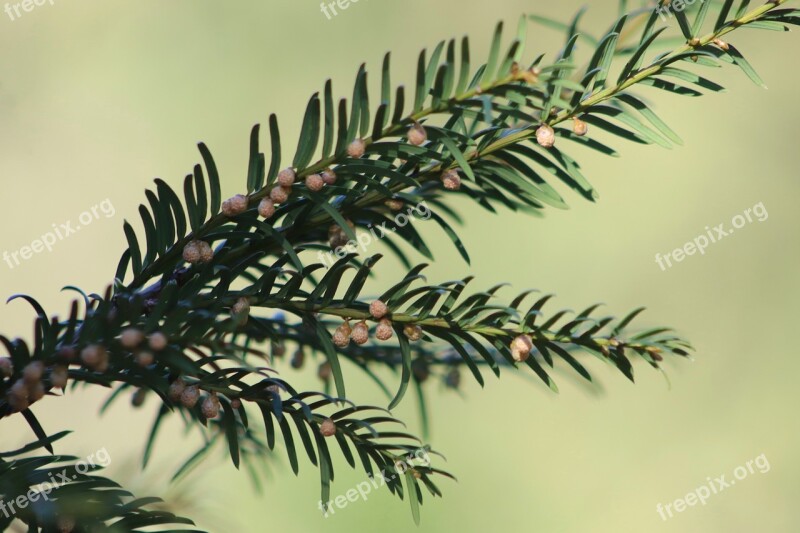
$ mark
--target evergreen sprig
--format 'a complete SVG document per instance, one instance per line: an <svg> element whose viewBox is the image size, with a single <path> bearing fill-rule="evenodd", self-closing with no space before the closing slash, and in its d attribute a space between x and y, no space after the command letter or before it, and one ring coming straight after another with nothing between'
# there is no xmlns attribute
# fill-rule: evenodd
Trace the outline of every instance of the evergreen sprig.
<svg viewBox="0 0 800 533"><path fill-rule="evenodd" d="M764 84L739 50L721 38L741 27L781 31L800 22L800 10L781 7L787 0L774 0L749 11L749 0L726 0L721 3L704 2L693 12L672 10L678 28L659 27L659 12L646 2L630 13L621 1L620 16L607 32L597 37L579 30L583 10L568 24L535 16L522 17L513 43L503 48L503 24L497 25L486 62L473 69L468 39L444 41L418 57L416 83L409 89L392 86L389 53L382 62L379 96L370 98L366 66L359 68L351 99L335 100L331 80L309 100L292 163L286 162L276 115L268 117L269 163L260 146L260 126L252 128L246 190L223 203L219 171L208 147L199 145L202 160L184 180L182 196L160 179L139 208L143 232L124 222L128 246L120 259L113 284L102 294L79 292L66 317L51 316L29 295L15 295L31 304L37 315L32 342L0 336L10 358L0 360L0 418L22 413L38 440L22 451L0 454L0 497L22 494L67 456L16 459L38 447L47 447L63 434L47 436L29 405L68 386L99 385L115 389L103 408L128 391L138 407L151 392L162 402L145 446L144 465L152 455L161 423L172 413L203 436L203 445L175 471L175 478L186 474L222 442L236 467L244 463L258 483L258 463L271 455L280 433L293 472L299 472L299 447L320 471L323 503L329 500L334 471L330 445L334 441L351 468L360 465L368 475L394 471L388 490L409 501L417 521L424 488L433 496L441 495L435 479L447 473L429 464L403 472L397 463L417 449L431 450L382 407L354 405L346 391L342 358L372 377L395 408L413 383L420 403L424 434L428 431L423 385L438 366L447 385L457 389L462 367L483 385L483 370L528 368L551 389L558 390L548 371L560 360L586 380L592 379L581 358L592 354L634 380L633 358L639 357L659 371L664 355L688 356L692 347L667 328L630 331L640 308L620 319L598 315L596 304L574 315L566 310L545 315L543 307L553 296L524 291L506 304L497 302L501 285L468 295L470 278L430 285L403 249L409 245L432 260L433 254L414 227L395 223L393 214L403 206L425 205L467 263L470 255L451 225L462 220L450 206L451 198L467 197L494 214L499 206L535 214L547 207L567 207L552 182L561 182L591 202L598 197L577 161L560 145L567 140L607 155L619 155L604 141L606 136L669 147L682 141L633 88L650 87L690 97L723 87L688 68L735 64L755 83ZM80 532L101 526L131 531L152 524L181 524L182 518L141 509L150 500L126 502L127 493L108 489L110 481L87 475L59 492L58 502L17 515L34 531L50 531L59 515L74 519ZM409 269L407 275L375 298L362 293L381 256L365 257L343 252L331 267L313 262L314 257L383 224L389 251ZM291 366L301 369L309 357L320 357L324 392L299 391L270 368L289 346L296 349ZM543 54L523 65L528 19L565 32L565 44L549 65ZM361 342L350 322L362 333L368 324L377 323L383 342ZM384 382L382 368L399 374L394 384ZM254 413L262 420L258 427L250 425ZM586 135L589 127L606 135Z"/></svg>

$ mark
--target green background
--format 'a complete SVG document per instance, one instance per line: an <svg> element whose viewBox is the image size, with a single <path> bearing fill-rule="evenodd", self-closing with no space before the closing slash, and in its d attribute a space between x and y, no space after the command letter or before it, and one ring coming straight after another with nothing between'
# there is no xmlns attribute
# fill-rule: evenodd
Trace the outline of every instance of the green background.
<svg viewBox="0 0 800 533"><path fill-rule="evenodd" d="M383 490L324 519L318 509L318 472L305 460L296 479L282 453L270 460L261 494L220 455L181 485L166 490L164 479L197 446L196 434L185 438L174 421L161 436L153 465L142 475L137 469L156 402L134 411L123 400L102 417L96 416L105 392L92 390L45 400L34 409L47 430L76 429L58 451L84 456L106 446L113 460L110 475L143 495L164 495L181 511L213 531L449 531L524 530L554 532L674 531L679 532L799 531L800 477L796 335L800 212L797 88L798 35L746 30L731 35L770 87L766 92L733 68L710 73L731 92L694 99L643 91L686 142L673 151L610 140L623 156L617 159L575 151L601 199L594 205L563 189L570 211L547 210L544 219L504 212L494 218L468 203L460 208L468 223L460 230L474 261L466 266L437 227L418 221L438 259L429 270L430 282L476 275L475 289L507 281L516 289L537 288L558 294L557 306L578 309L600 300L617 315L646 304L642 325L672 325L698 348L694 361L669 361L665 366L672 385L646 366L637 367L637 385L595 361L588 362L598 384L589 388L564 371L555 372L561 392L554 395L531 376L506 372L481 388L465 376L461 395L429 382L433 446L444 453L459 483L442 480L443 500L426 499L420 528L415 528L407 505ZM0 13L0 252L15 250L108 197L117 210L114 218L102 219L13 270L0 262L0 295L32 293L52 312L66 312L69 295L58 290L69 283L100 293L111 278L124 245L121 221L138 219L136 209L153 177L162 177L175 187L197 161L196 141L209 143L223 175L223 193L235 194L244 186L249 127L277 111L287 148L293 146L306 100L330 76L339 96L348 96L359 63L366 61L374 79L384 52L392 49L394 81L411 83L417 51L450 37L471 36L475 61L485 57L494 23L504 19L512 29L521 13L535 13L566 19L582 5L578 1L362 0L329 21L312 0L112 2L57 0L12 21ZM769 212L768 221L752 224L665 272L653 260L761 201ZM667 503L765 453L771 467L665 522L656 514L656 503ZM33 318L28 307L18 301L0 308L0 328L5 334L29 336ZM386 404L380 392L351 367L346 373L355 402ZM558 51L563 37L530 25L528 57ZM616 14L616 1L593 2L585 21L596 32L607 29ZM0 449L7 449L32 438L20 419L2 421ZM339 468L332 495L341 494L365 479L363 472ZM284 362L277 366L297 388L320 386L310 368L301 376ZM398 263L385 259L375 291L403 275ZM409 396L395 413L420 431L414 400Z"/></svg>

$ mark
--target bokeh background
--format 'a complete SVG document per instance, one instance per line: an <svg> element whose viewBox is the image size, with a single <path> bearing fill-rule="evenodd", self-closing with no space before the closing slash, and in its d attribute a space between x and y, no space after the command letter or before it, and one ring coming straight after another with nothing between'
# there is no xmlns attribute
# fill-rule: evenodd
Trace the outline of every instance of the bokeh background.
<svg viewBox="0 0 800 533"><path fill-rule="evenodd" d="M220 455L179 486L169 488L164 480L197 443L174 422L163 430L151 468L137 471L156 402L135 411L123 400L101 417L97 413L106 392L90 390L40 403L35 410L48 431L76 430L58 449L82 457L104 446L114 459L109 474L144 495L162 495L212 531L421 531L533 530L551 532L720 532L800 530L800 475L796 332L800 246L798 106L797 34L744 30L730 38L756 67L770 88L759 89L735 68L712 73L731 91L695 100L644 90L686 142L673 151L612 141L623 157L615 159L575 150L601 197L594 205L561 188L572 209L547 211L543 219L504 212L495 218L466 203L461 209L467 222L461 233L474 259L466 266L437 227L423 228L438 259L428 272L432 281L476 275L475 288L508 280L516 289L535 288L557 293L559 306L576 309L601 300L617 315L646 304L642 325L671 325L696 344L696 358L666 364L670 383L647 367L637 367L635 386L597 361L588 362L598 384L588 388L563 371L556 374L562 392L554 395L533 378L507 372L482 388L465 377L460 395L430 382L431 444L444 453L459 482L441 481L445 499L426 499L420 528L414 527L408 507L384 490L325 519L318 510L318 472L305 460L296 479L282 453L270 460L261 494ZM0 262L0 294L32 293L51 312L65 312L71 295L58 291L70 283L98 293L109 283L124 245L122 219L137 220L136 209L154 176L176 186L199 158L195 145L201 139L211 147L223 175L223 193L235 194L244 183L249 127L277 111L287 147L294 144L307 98L331 76L340 96L347 96L361 61L377 73L384 51L393 50L395 81L411 82L418 50L453 36L470 35L475 59L485 57L494 22L504 19L512 29L521 13L534 13L566 19L583 4L577 1L361 0L329 21L313 0L168 1L110 2L55 0L13 21L0 13L0 252L17 250L51 228L108 198L116 211L14 269ZM747 227L665 272L653 260L761 201L770 218ZM665 522L657 515L656 504L671 501L764 453L771 467ZM31 337L32 313L24 303L0 307L3 333ZM596 32L608 28L616 14L617 1L593 1L584 23ZM553 53L563 44L561 36L531 24L528 54ZM358 403L387 402L375 387L351 368L349 389ZM0 450L26 442L32 437L18 419L0 424ZM363 472L339 468L332 494L341 494L364 479ZM319 388L312 369L300 374L278 365L298 387ZM375 291L403 275L401 266L385 260ZM395 413L420 431L411 394Z"/></svg>

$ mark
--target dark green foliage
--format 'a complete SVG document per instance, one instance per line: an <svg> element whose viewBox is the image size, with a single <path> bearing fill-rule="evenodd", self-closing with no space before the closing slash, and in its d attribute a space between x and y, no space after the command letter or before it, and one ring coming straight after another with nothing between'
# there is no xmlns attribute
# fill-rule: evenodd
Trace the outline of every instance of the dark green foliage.
<svg viewBox="0 0 800 533"><path fill-rule="evenodd" d="M351 99L335 101L330 80L308 103L292 164L299 180L270 219L258 217L257 207L275 185L280 169L288 165L275 115L269 117L269 169L260 147L262 130L256 125L250 135L246 211L231 217L223 215L219 172L209 149L200 143L201 161L183 181L183 197L160 179L140 209L142 232L123 224L128 246L118 264L113 285L103 294L82 295L66 317L50 317L32 297L22 296L37 312L34 342L0 337L14 365L14 376L0 381L0 418L22 412L42 448L54 441L28 408L15 408L7 395L31 360L45 363L44 385L52 392L55 369L67 366L71 387L90 383L114 389L104 409L124 392L158 394L161 404L145 447L145 465L157 446L159 427L176 414L188 429L202 432L205 443L176 468L175 477L185 475L220 444L237 468L244 464L258 482L255 466L281 445L295 474L303 456L320 470L322 501L329 501L334 474L331 448L338 448L349 465L373 476L382 470L399 473L394 463L418 449L430 450L381 407L357 406L347 399L345 372L358 367L385 392L389 409L399 404L412 384L427 434L425 383L433 376L457 389L462 368L483 385L487 370L497 376L504 370L532 371L549 389L558 390L549 370L564 364L589 381L586 354L599 358L633 381L636 358L659 370L664 355L688 356L692 347L665 327L631 333L629 327L641 308L620 319L598 315L596 305L576 314L565 311L543 313L551 295L537 297L529 290L502 304L498 286L468 294L471 278L429 285L406 254L410 246L432 260L433 253L412 225L396 225L387 199L408 206L424 205L467 263L470 256L453 227L462 221L449 205L450 197L467 197L493 214L501 207L532 213L568 205L556 188L565 186L590 202L598 195L577 161L567 153L571 142L616 157L617 151L606 143L615 137L669 148L682 140L631 87L640 86L692 97L723 88L691 68L735 64L755 83L764 84L739 50L717 40L740 26L775 30L800 23L800 12L775 2L747 12L747 2L726 1L721 7L705 1L698 10L680 13L666 29L651 6L629 12L622 1L619 17L604 35L592 36L580 30L582 11L567 25L531 15L530 19L565 32L565 44L548 66L542 56L522 65L527 18L522 20L515 39L504 48L502 23L496 28L486 63L473 68L468 40L443 42L418 57L416 83L410 89L392 88L389 53L382 64L380 94L370 100L366 66L359 68ZM381 257L345 254L329 267L313 262L319 251L326 252L329 227L338 225L349 239L382 223L393 230L382 240L410 272L402 279L371 299L362 290ZM181 519L144 510L123 492L105 490L110 482L89 476L62 493L94 498L90 515L75 515L83 530L116 520L131 531L145 524L182 523ZM394 336L388 343L336 346L330 335L345 320L374 322L368 307L376 297L388 305ZM435 482L446 473L431 465L416 467L388 483L389 491L410 501L415 521L424 493L442 495ZM297 351L292 367L322 362L323 392L299 391L269 368L287 347ZM0 463L10 473L0 479L0 497L21 493L42 468L71 459L54 456ZM164 349L126 346L120 335L132 327L152 339L163 334L169 341ZM213 261L187 265L182 256L187 244L200 239L214 248ZM203 400L190 408L169 396L178 379L203 390ZM109 366L101 371L82 363L77 354L94 344L107 350ZM333 168L338 181L314 193L303 184L304 177ZM516 362L509 345L519 335L529 335L535 350L523 363ZM537 144L536 130L545 123L555 129L556 145L550 149ZM458 191L446 191L438 182L443 171L457 171L463 183ZM33 531L49 527L51 513L20 516ZM415 124L424 127L428 140L419 146L408 141L406 131ZM200 405L210 395L220 400L220 416L207 418ZM565 123L573 118L589 123L591 136L581 136ZM367 151L360 159L348 156L348 146L359 138ZM325 438L320 427L328 417L335 422L336 434ZM405 327L421 327L421 340L406 339ZM138 364L137 356L153 351L153 363ZM234 312L245 300L251 313ZM386 368L397 377L386 383Z"/></svg>

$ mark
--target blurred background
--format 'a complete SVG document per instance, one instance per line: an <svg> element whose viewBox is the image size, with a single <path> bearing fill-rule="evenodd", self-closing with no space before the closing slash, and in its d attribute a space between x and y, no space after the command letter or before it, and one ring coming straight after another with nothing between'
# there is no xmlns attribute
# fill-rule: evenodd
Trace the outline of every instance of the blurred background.
<svg viewBox="0 0 800 533"><path fill-rule="evenodd" d="M672 325L698 348L694 359L666 363L670 383L647 366L636 367L637 385L593 360L594 387L579 383L567 372L555 373L561 392L555 395L532 377L505 373L482 389L465 375L460 393L428 383L433 447L445 454L458 482L441 481L444 499L425 499L421 526L415 529L408 506L383 489L325 519L318 509L318 473L306 459L295 479L281 450L270 460L261 494L220 454L180 485L169 489L165 480L198 444L174 421L162 430L151 467L140 474L141 452L158 404L152 399L138 411L122 400L100 418L97 411L107 393L93 389L44 401L34 409L47 431L76 430L57 450L83 457L105 446L113 459L109 474L141 495L162 495L211 531L451 531L480 532L492 528L562 532L674 531L679 532L800 531L800 473L797 375L800 356L792 345L797 318L800 211L797 90L800 74L792 65L800 44L797 34L744 30L730 36L770 86L765 92L732 67L711 73L730 92L692 99L641 89L686 143L671 151L605 138L622 153L619 160L573 149L601 197L595 205L562 188L571 210L548 209L542 219L505 212L495 218L467 203L460 208L467 222L460 231L474 260L466 266L437 227L419 224L438 260L428 271L431 282L476 275L475 289L507 281L517 290L536 288L558 294L556 307L577 309L602 300L608 313L622 314L642 304L649 308L639 325ZM224 197L239 192L245 181L249 127L277 111L286 147L293 147L307 99L331 76L338 96L348 96L361 61L377 74L384 51L393 50L393 81L411 83L418 50L450 37L471 36L474 62L485 58L495 21L504 20L513 29L520 14L533 13L566 20L583 4L577 1L362 0L329 19L313 0L124 2L54 1L12 20L0 12L0 252L18 250L44 233L107 199L115 210L14 268L0 262L0 295L31 293L52 313L66 313L71 294L58 291L68 283L100 293L111 280L124 243L122 220L138 220L136 209L156 176L176 187L199 159L196 141L209 144L223 176ZM654 260L761 201L770 215L664 272ZM763 453L770 467L664 522L655 505L669 503ZM33 315L25 303L0 306L0 330L9 336L31 336ZM564 37L531 23L527 57L558 51ZM388 403L377 388L350 367L348 389L357 403ZM598 34L616 18L617 1L593 1L584 25ZM0 450L33 440L25 424L12 418L0 426ZM341 462L331 494L342 494L365 478ZM313 370L292 371L285 361L277 366L296 387L320 388ZM397 262L384 260L374 293L404 274ZM414 399L410 394L394 414L421 430Z"/></svg>

